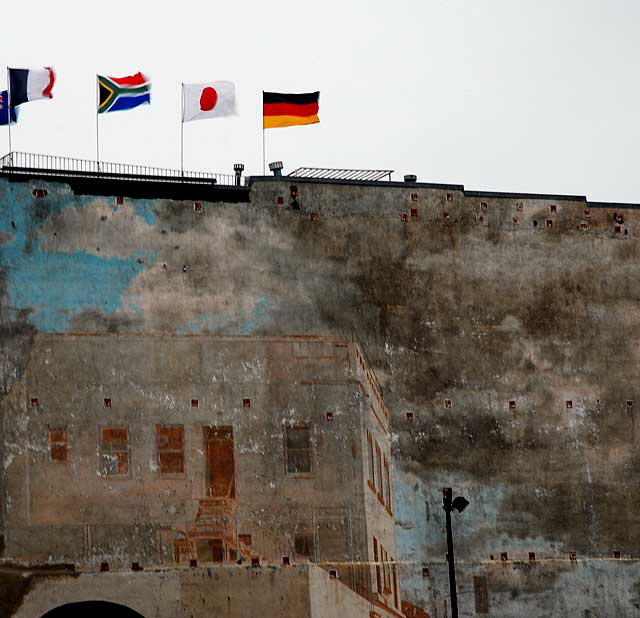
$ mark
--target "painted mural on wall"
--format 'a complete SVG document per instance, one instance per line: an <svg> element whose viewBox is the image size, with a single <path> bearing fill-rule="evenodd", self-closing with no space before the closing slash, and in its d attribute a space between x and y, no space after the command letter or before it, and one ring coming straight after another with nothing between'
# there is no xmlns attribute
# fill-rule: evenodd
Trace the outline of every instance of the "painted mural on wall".
<svg viewBox="0 0 640 618"><path fill-rule="evenodd" d="M470 508L454 520L462 615L520 611L594 615L606 600L580 590L605 582L615 615L634 615L638 596L635 426L639 340L637 210L592 205L580 198L481 195L447 187L298 184L294 191L289 180L255 181L239 204L77 195L66 184L33 179L17 182L0 179L0 261L2 340L2 559L9 562L75 563L112 573L134 564L185 567L208 564L315 564L380 615L445 616L448 609L441 487L452 486L471 501Z"/></svg>

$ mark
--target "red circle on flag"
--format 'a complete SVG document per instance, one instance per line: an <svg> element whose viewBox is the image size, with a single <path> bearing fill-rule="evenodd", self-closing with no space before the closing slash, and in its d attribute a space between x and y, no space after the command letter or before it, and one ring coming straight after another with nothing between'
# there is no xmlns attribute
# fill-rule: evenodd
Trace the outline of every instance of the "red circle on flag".
<svg viewBox="0 0 640 618"><path fill-rule="evenodd" d="M202 90L200 101L200 109L203 111L209 111L213 109L217 103L218 97L217 91L211 87L207 87Z"/></svg>

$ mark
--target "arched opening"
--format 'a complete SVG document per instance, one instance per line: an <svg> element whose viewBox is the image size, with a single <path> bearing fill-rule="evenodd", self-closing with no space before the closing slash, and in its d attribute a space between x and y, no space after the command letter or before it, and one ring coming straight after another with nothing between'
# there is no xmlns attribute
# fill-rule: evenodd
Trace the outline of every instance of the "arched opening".
<svg viewBox="0 0 640 618"><path fill-rule="evenodd" d="M104 601L86 601L66 604L55 608L43 615L42 618L85 618L90 615L93 618L144 618L141 614L123 605Z"/></svg>

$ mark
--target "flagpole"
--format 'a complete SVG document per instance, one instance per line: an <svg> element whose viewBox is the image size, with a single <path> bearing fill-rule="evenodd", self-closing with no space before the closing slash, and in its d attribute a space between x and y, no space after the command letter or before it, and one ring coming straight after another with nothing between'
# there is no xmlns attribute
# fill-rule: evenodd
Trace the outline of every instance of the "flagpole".
<svg viewBox="0 0 640 618"><path fill-rule="evenodd" d="M98 77L96 74L96 146L97 168L98 173L100 170L100 162L99 139L99 84Z"/></svg>
<svg viewBox="0 0 640 618"><path fill-rule="evenodd" d="M180 139L181 143L180 152L180 162L181 176L184 177L184 165L183 161L184 149L183 141L184 127L184 84L182 81L181 86L181 132Z"/></svg>
<svg viewBox="0 0 640 618"><path fill-rule="evenodd" d="M264 115L264 91L262 91L263 93L263 122L262 143L262 148L263 170L263 176L267 175L266 174L265 161L265 136Z"/></svg>
<svg viewBox="0 0 640 618"><path fill-rule="evenodd" d="M10 165L12 165L12 159L11 154L12 150L11 133L11 91L10 74L10 70L7 66L7 94L8 102L7 100L8 112L8 132L9 152L10 158L9 156Z"/></svg>

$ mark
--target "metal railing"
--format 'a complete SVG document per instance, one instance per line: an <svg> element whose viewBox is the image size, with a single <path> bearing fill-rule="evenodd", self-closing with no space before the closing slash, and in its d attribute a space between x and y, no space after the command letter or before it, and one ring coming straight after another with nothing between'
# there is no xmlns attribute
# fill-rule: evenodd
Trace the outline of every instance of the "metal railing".
<svg viewBox="0 0 640 618"><path fill-rule="evenodd" d="M12 152L0 158L0 172L26 175L35 173L42 176L75 177L156 182L179 182L192 184L235 186L235 175L230 174L190 171L183 171L172 169L139 165L90 160L58 156L19 152Z"/></svg>
<svg viewBox="0 0 640 618"><path fill-rule="evenodd" d="M390 181L393 170L374 170L352 169L299 167L287 175L291 177L338 180L363 181L378 181L386 177Z"/></svg>

